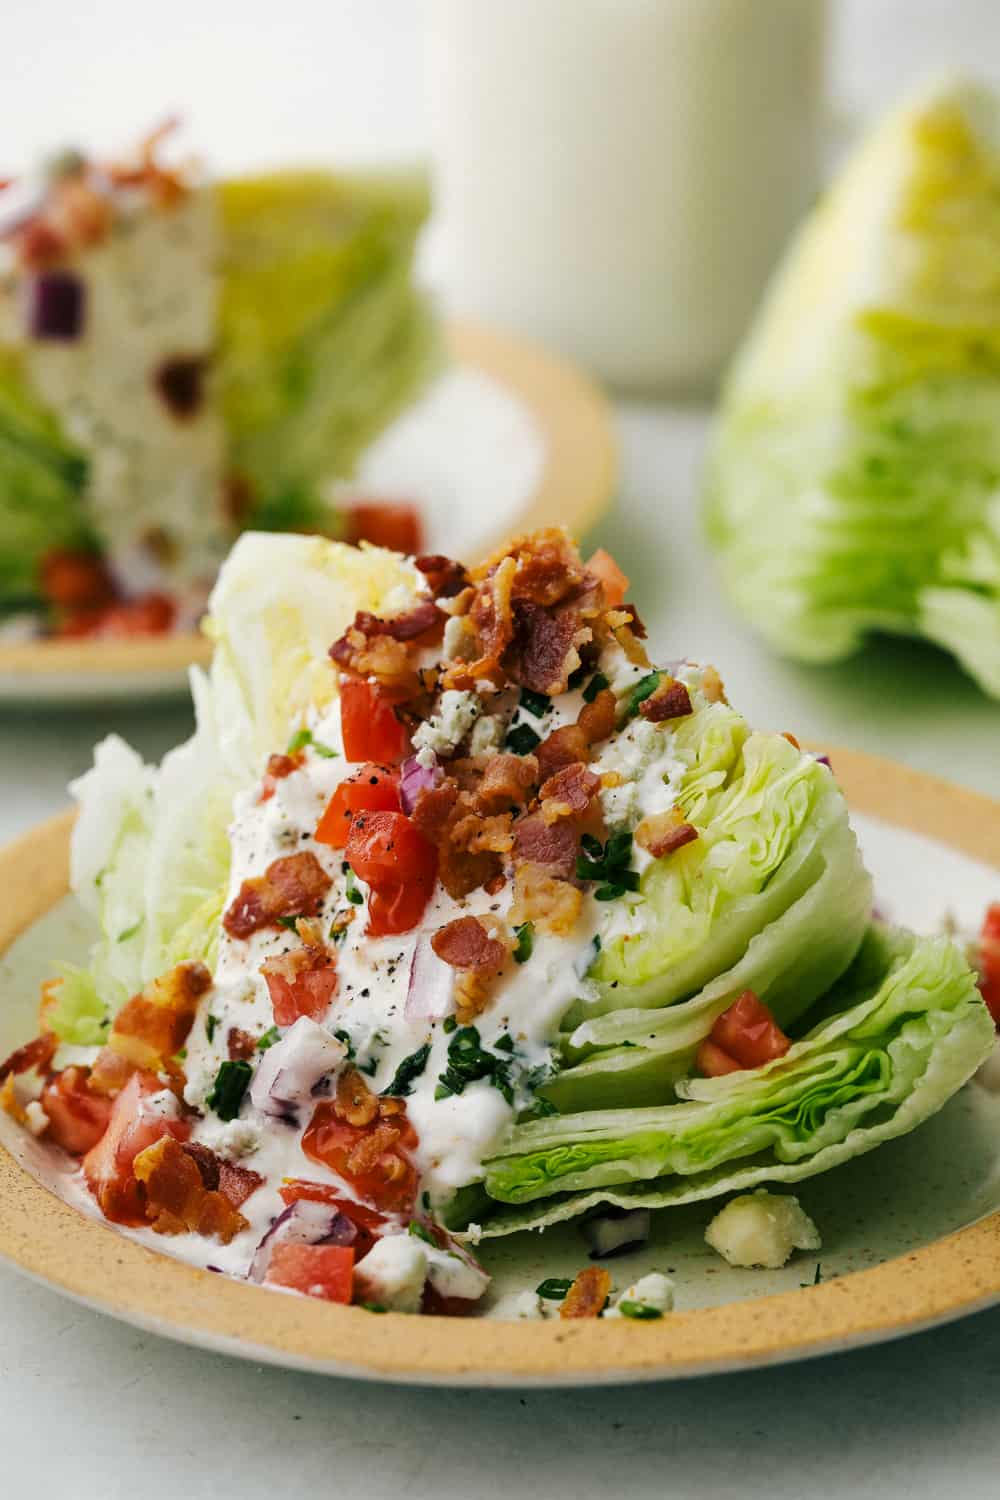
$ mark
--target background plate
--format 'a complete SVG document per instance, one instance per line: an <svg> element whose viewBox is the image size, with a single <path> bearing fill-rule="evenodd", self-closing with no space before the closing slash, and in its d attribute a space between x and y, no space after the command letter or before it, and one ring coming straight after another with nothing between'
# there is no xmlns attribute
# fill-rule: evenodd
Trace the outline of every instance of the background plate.
<svg viewBox="0 0 1000 1500"><path fill-rule="evenodd" d="M44 1154L2 1118L0 1161L0 1253L51 1286L125 1320L187 1342L260 1360L323 1372L424 1383L574 1385L643 1380L763 1365L896 1337L1000 1301L1000 1096L975 1081L920 1131L796 1189L825 1236L822 1255L798 1256L782 1272L733 1271L702 1244L711 1204L660 1215L651 1248L609 1264L619 1289L650 1264L675 1272L679 1310L659 1323L547 1323L382 1316L270 1293L192 1268L78 1212L35 1179L45 1175ZM851 802L881 908L892 917L932 931L947 908L970 927L1000 890L1000 804L886 761L842 750L833 752L835 770ZM54 956L77 958L87 944L86 922L66 892L69 814L36 829L0 855L0 883L10 894L0 922L0 1055L31 1034L38 980L51 971ZM556 1233L483 1247L495 1281L494 1317L502 1320L516 1294L546 1275L571 1273L584 1262L584 1249L571 1225Z"/></svg>
<svg viewBox="0 0 1000 1500"><path fill-rule="evenodd" d="M356 479L339 487L341 494L414 501L425 518L427 550L475 559L517 531L548 524L565 524L578 536L596 521L610 500L615 482L616 452L609 409L598 388L570 364L533 345L466 322L446 330L453 365L384 432L363 456ZM195 634L142 640L42 642L0 646L0 703L86 703L169 696L185 691L188 666L209 661L210 643Z"/></svg>

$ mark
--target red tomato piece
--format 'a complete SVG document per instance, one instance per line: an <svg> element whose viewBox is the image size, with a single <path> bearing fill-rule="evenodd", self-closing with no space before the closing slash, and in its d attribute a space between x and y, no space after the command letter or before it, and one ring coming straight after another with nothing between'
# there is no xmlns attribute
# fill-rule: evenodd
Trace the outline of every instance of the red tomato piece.
<svg viewBox="0 0 1000 1500"><path fill-rule="evenodd" d="M352 762L368 761L386 765L398 764L409 752L410 746L408 733L395 714L392 704L376 686L358 678L343 677L340 684L341 720L345 757Z"/></svg>
<svg viewBox="0 0 1000 1500"><path fill-rule="evenodd" d="M586 563L587 571L594 576L603 584L606 604L612 608L618 607L624 602L629 585L629 579L621 570L612 556L604 549L600 547Z"/></svg>
<svg viewBox="0 0 1000 1500"><path fill-rule="evenodd" d="M437 876L438 856L436 849L406 816L399 812L377 812L358 816L352 823L345 850L347 860L358 877L370 886L368 935L380 936L408 932L419 922L433 891Z"/></svg>
<svg viewBox="0 0 1000 1500"><path fill-rule="evenodd" d="M268 958L260 968L268 987L276 1025L283 1027L290 1026L303 1015L318 1021L326 1015L338 986L338 978L335 955L322 947L306 946L300 949Z"/></svg>
<svg viewBox="0 0 1000 1500"><path fill-rule="evenodd" d="M346 540L354 544L363 541L411 556L420 553L423 547L423 530L420 516L414 505L402 502L359 501L349 506L346 516Z"/></svg>
<svg viewBox="0 0 1000 1500"><path fill-rule="evenodd" d="M317 1107L302 1139L303 1152L341 1177L368 1203L381 1212L411 1213L415 1202L418 1185L417 1171L405 1152L417 1145L416 1132L404 1115L394 1116L391 1126L377 1118L369 1125L353 1126L337 1118L334 1101L323 1101Z"/></svg>
<svg viewBox="0 0 1000 1500"><path fill-rule="evenodd" d="M769 1010L751 990L747 990L716 1020L707 1040L699 1048L696 1063L709 1076L717 1076L722 1072L753 1069L784 1055L791 1045L790 1039L781 1031ZM723 1058L736 1066L723 1066Z"/></svg>
<svg viewBox="0 0 1000 1500"><path fill-rule="evenodd" d="M154 1075L136 1071L114 1101L107 1130L83 1158L83 1169L86 1180L105 1216L114 1222L134 1225L145 1223L143 1193L133 1174L133 1164L138 1154L167 1135L185 1141L191 1128L186 1120L161 1113L147 1104L149 1096L163 1092L163 1085Z"/></svg>
<svg viewBox="0 0 1000 1500"><path fill-rule="evenodd" d="M285 1287L305 1295L341 1304L349 1304L352 1298L354 1255L352 1247L305 1244L288 1241L274 1245L264 1283Z"/></svg>
<svg viewBox="0 0 1000 1500"><path fill-rule="evenodd" d="M979 986L985 1002L996 1024L1000 1029L1000 901L990 905L985 915L980 935L979 954L980 979Z"/></svg>
<svg viewBox="0 0 1000 1500"><path fill-rule="evenodd" d="M107 1129L112 1113L112 1100L106 1095L94 1092L89 1087L89 1068L70 1066L53 1076L42 1091L41 1104L49 1120L46 1137L72 1155L82 1156L95 1147Z"/></svg>
<svg viewBox="0 0 1000 1500"><path fill-rule="evenodd" d="M345 1198L331 1185L300 1179L293 1179L285 1183L279 1191L282 1199L288 1205L300 1200L319 1202L330 1205L352 1221L357 1232L357 1237L352 1246L356 1263L362 1260L371 1248L387 1221L386 1216L367 1206Z"/></svg>
<svg viewBox="0 0 1000 1500"><path fill-rule="evenodd" d="M55 605L66 610L99 608L112 602L116 595L114 582L103 560L95 553L57 549L47 554L40 564L40 584L43 594Z"/></svg>
<svg viewBox="0 0 1000 1500"><path fill-rule="evenodd" d="M369 761L337 787L322 817L314 835L317 841L338 849L345 848L354 814L365 811L400 811L398 771Z"/></svg>

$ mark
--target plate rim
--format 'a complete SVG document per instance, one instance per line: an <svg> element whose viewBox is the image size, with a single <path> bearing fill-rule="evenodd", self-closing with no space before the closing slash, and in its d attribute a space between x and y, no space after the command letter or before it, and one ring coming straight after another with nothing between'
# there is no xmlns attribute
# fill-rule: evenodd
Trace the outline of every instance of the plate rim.
<svg viewBox="0 0 1000 1500"><path fill-rule="evenodd" d="M615 1384L752 1368L830 1353L905 1335L979 1310L1000 1301L1000 1210L902 1257L821 1284L769 1296L671 1314L661 1322L493 1322L386 1314L264 1293L262 1289L217 1276L147 1248L65 1203L38 1181L5 1148L0 1150L0 1255L26 1274L87 1305L158 1334L241 1357L323 1373L408 1383L496 1386L555 1386ZM1000 870L1000 802L887 759L844 748L828 751L852 809L935 839ZM70 810L50 819L0 850L0 883L16 869L7 910L0 911L0 954L68 891Z"/></svg>
<svg viewBox="0 0 1000 1500"><path fill-rule="evenodd" d="M610 403L597 383L571 362L527 340L470 320L457 320L444 324L445 345L453 363L479 371L522 400L545 440L545 459L538 483L516 518L494 531L484 527L482 550L484 557L511 532L542 526L564 524L577 536L594 524L610 501L618 477L618 452ZM97 682L127 674L144 674L153 679L172 678L192 665L208 665L212 643L198 631L168 637L110 641L53 640L0 645L0 678L18 679L83 675Z"/></svg>

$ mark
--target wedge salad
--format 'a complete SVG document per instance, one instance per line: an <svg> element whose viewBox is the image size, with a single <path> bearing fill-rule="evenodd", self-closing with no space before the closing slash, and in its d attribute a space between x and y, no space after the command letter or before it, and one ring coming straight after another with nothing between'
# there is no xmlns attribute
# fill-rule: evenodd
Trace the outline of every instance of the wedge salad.
<svg viewBox="0 0 1000 1500"><path fill-rule="evenodd" d="M313 530L413 549L419 546L418 519L410 507L333 507L329 484L352 475L361 452L438 367L439 347L434 317L411 275L413 251L429 202L419 176L287 170L215 182L191 165L165 160L166 127L125 160L102 162L65 150L32 174L0 184L0 641L49 634L78 637L149 633L194 626L224 555L240 529Z"/></svg>
<svg viewBox="0 0 1000 1500"><path fill-rule="evenodd" d="M74 788L80 807L72 848L72 886L98 932L86 970L62 967L43 988L40 1034L0 1067L3 1105L45 1144L104 1217L206 1267L335 1301L411 1311L466 1312L488 1299L489 1275L472 1250L492 1238L581 1216L598 1255L635 1239L650 1210L742 1193L715 1236L752 1263L819 1241L793 1199L772 1207L763 1187L799 1182L914 1128L945 1103L992 1052L995 1024L961 948L945 938L918 938L872 921L872 892L834 773L787 735L755 732L728 700L717 670L685 660L654 665L622 572L605 552L583 561L565 533L555 528L517 539L477 567L300 537L244 534L222 571L211 600L212 670L193 674L197 732L155 768L113 736ZM563 1316L599 1316L608 1300L608 1273L590 1266L565 1293ZM660 1316L670 1299L663 1276L630 1287L617 1311L640 1318ZM754 1214L788 1239L784 1252L747 1243Z"/></svg>

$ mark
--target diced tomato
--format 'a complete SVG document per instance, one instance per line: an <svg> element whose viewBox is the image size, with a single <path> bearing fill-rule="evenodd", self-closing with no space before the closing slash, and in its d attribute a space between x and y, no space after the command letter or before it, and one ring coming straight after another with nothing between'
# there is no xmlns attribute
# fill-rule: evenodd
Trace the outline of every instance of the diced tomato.
<svg viewBox="0 0 1000 1500"><path fill-rule="evenodd" d="M114 601L116 594L114 583L104 562L96 553L55 550L44 556L40 566L40 584L42 592L54 605L67 610L97 609Z"/></svg>
<svg viewBox="0 0 1000 1500"><path fill-rule="evenodd" d="M190 1128L187 1120L162 1113L147 1104L149 1096L163 1092L163 1086L154 1075L136 1071L114 1101L107 1130L83 1158L83 1169L86 1180L105 1216L115 1222L134 1225L145 1223L143 1195L132 1169L137 1155L167 1135L179 1140L187 1139Z"/></svg>
<svg viewBox="0 0 1000 1500"><path fill-rule="evenodd" d="M306 1244L287 1241L274 1245L264 1283L284 1287L308 1296L348 1305L352 1300L354 1253L351 1247Z"/></svg>
<svg viewBox="0 0 1000 1500"><path fill-rule="evenodd" d="M50 1122L46 1137L72 1155L82 1156L96 1146L108 1127L112 1111L112 1100L106 1095L94 1092L89 1087L89 1068L70 1066L53 1076L44 1088L41 1098L42 1107Z"/></svg>
<svg viewBox="0 0 1000 1500"><path fill-rule="evenodd" d="M356 817L352 824L345 851L347 859L357 876L370 886L368 936L380 936L407 932L417 925L430 899L437 877L438 855L436 849L406 816L399 812L377 812Z"/></svg>
<svg viewBox="0 0 1000 1500"><path fill-rule="evenodd" d="M358 678L343 677L340 684L341 720L342 734L346 758L352 762L373 762L386 765L398 764L408 754L410 747L407 731L394 712L393 705L377 687Z"/></svg>
<svg viewBox="0 0 1000 1500"><path fill-rule="evenodd" d="M377 1118L367 1125L355 1126L337 1118L334 1101L323 1101L317 1107L302 1139L302 1148L307 1156L325 1166L342 1178L369 1204L384 1212L411 1213L415 1201L418 1184L417 1171L405 1152L416 1146L419 1138L404 1114L394 1116L392 1126Z"/></svg>
<svg viewBox="0 0 1000 1500"><path fill-rule="evenodd" d="M300 1200L319 1202L330 1205L352 1221L357 1232L357 1237L352 1246L356 1263L362 1260L371 1248L382 1228L387 1222L386 1216L371 1208L343 1197L334 1186L301 1179L286 1181L279 1191L284 1202L288 1205Z"/></svg>
<svg viewBox="0 0 1000 1500"><path fill-rule="evenodd" d="M345 519L345 540L355 544L363 541L411 556L422 552L423 532L420 515L413 505L403 502L358 501L348 507Z"/></svg>
<svg viewBox="0 0 1000 1500"><path fill-rule="evenodd" d="M335 954L321 947L307 946L266 959L260 970L267 984L276 1024L282 1027L290 1026L303 1015L318 1021L326 1015L338 986L338 978Z"/></svg>
<svg viewBox="0 0 1000 1500"><path fill-rule="evenodd" d="M338 849L345 847L354 814L364 811L400 811L399 772L372 762L368 762L337 787L322 817L314 835L317 841Z"/></svg>
<svg viewBox="0 0 1000 1500"><path fill-rule="evenodd" d="M747 990L717 1019L707 1039L699 1048L695 1063L706 1076L719 1076L724 1073L757 1068L785 1054L791 1045L790 1039L781 1031L769 1010L751 990Z"/></svg>
<svg viewBox="0 0 1000 1500"><path fill-rule="evenodd" d="M600 547L586 563L587 571L594 576L603 584L606 604L614 609L624 602L629 585L629 579L618 566L613 557L604 549Z"/></svg>
<svg viewBox="0 0 1000 1500"><path fill-rule="evenodd" d="M76 611L65 619L58 628L58 634L72 638L90 637L113 638L127 638L164 634L172 628L177 610L176 602L165 594L152 592L133 600L120 602L98 610L86 609Z"/></svg>
<svg viewBox="0 0 1000 1500"><path fill-rule="evenodd" d="M985 1002L996 1025L1000 1029L1000 901L989 906L980 932L979 955L980 978L979 986Z"/></svg>

